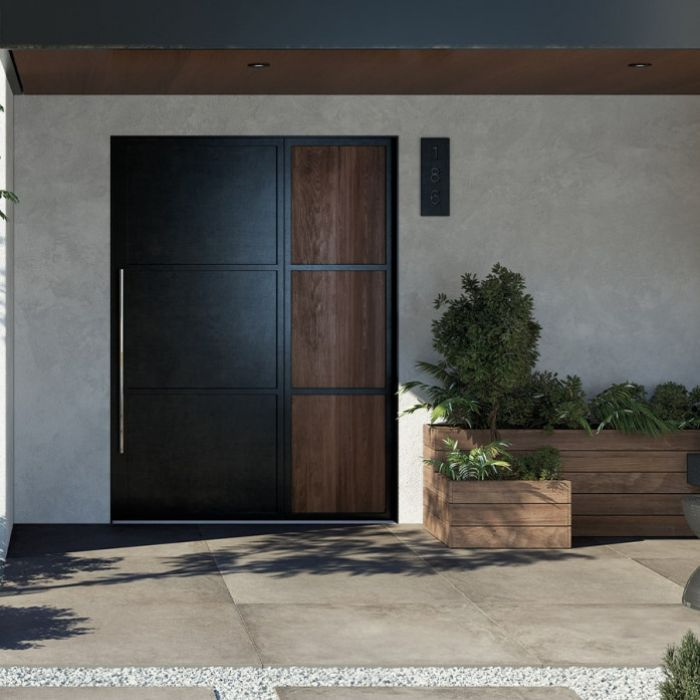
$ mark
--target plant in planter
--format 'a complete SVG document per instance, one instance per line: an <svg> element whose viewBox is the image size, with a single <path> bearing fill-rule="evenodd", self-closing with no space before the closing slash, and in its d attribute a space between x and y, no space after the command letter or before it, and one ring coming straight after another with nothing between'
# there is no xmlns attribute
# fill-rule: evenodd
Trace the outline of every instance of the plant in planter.
<svg viewBox="0 0 700 700"><path fill-rule="evenodd" d="M700 386L697 386L690 391L683 385L673 382L666 382L657 386L649 402L650 408L656 416L679 429L697 429L700 425Z"/></svg>
<svg viewBox="0 0 700 700"><path fill-rule="evenodd" d="M444 309L443 315L432 323L433 347L443 358L437 363L420 362L418 367L440 381L440 386L430 386L418 381L404 385L403 390L417 388L426 392L429 398L410 409L430 408L434 415L452 424L472 425L476 419L491 430L492 441L498 438L497 426L501 404L505 397L528 381L538 356L537 345L541 328L534 318L532 297L526 292L523 276L497 264L482 281L472 274L463 274L461 281L462 294L452 299L441 293L435 301L435 309Z"/></svg>
<svg viewBox="0 0 700 700"><path fill-rule="evenodd" d="M444 442L448 449L443 459L430 458L424 461L429 464L439 473L452 480L484 480L501 478L505 470L510 470L510 456L506 451L508 444L501 441L495 441L487 445L475 447L468 451L461 450L456 439L445 438Z"/></svg>
<svg viewBox="0 0 700 700"><path fill-rule="evenodd" d="M507 451L508 444L501 441L492 442L487 445L461 449L457 439L445 438L446 451L442 454L425 460L426 468L424 483L424 520L426 529L450 547L491 548L563 548L571 546L571 490L569 482L559 481L559 454L554 448L546 448L530 454L513 457Z"/></svg>
<svg viewBox="0 0 700 700"><path fill-rule="evenodd" d="M462 276L462 294L452 300L441 294L435 304L444 314L433 323L433 346L442 356L436 363L419 363L419 367L437 380L436 387L413 381L403 389L414 388L425 398L408 411L429 408L431 424L424 427L424 458L443 459L446 437L457 441L458 448L469 450L501 439L509 443L512 459L510 478L489 486L493 490L520 475L536 478L527 454L549 446L560 450L564 476L572 482L576 497L575 533L584 536L675 536L691 534L681 511L681 496L700 490L686 483L685 466L687 452L700 452L700 387L690 391L675 383L660 384L648 400L643 386L629 382L613 384L588 401L580 377L534 370L540 328L532 316L532 299L525 291L523 277L497 264L482 282L471 275Z"/></svg>

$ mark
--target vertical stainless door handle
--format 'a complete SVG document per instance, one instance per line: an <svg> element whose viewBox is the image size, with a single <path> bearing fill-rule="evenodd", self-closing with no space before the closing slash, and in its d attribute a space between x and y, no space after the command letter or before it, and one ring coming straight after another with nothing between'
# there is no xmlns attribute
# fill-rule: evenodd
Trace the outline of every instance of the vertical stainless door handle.
<svg viewBox="0 0 700 700"><path fill-rule="evenodd" d="M124 394L124 268L119 269L119 288L118 292L119 296L119 410L119 453L124 455L125 449L125 427Z"/></svg>

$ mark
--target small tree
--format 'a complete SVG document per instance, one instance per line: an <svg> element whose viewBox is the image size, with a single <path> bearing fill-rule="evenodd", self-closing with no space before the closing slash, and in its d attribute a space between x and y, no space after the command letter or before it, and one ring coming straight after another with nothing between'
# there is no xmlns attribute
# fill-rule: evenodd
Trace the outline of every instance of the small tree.
<svg viewBox="0 0 700 700"><path fill-rule="evenodd" d="M441 366L449 371L479 405L494 439L498 436L497 428L500 404L505 395L527 382L538 357L537 348L541 327L534 319L532 297L526 293L523 276L497 264L483 281L469 273L462 276L462 294L454 299L440 293L435 302L435 309L445 309L443 315L432 323L433 347L445 359Z"/></svg>

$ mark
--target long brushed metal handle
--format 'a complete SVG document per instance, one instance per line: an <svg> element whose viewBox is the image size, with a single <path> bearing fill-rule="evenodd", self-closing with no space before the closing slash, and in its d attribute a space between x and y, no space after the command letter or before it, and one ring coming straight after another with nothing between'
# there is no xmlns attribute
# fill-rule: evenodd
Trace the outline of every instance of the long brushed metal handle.
<svg viewBox="0 0 700 700"><path fill-rule="evenodd" d="M124 394L124 268L119 270L119 454L125 454L125 417Z"/></svg>

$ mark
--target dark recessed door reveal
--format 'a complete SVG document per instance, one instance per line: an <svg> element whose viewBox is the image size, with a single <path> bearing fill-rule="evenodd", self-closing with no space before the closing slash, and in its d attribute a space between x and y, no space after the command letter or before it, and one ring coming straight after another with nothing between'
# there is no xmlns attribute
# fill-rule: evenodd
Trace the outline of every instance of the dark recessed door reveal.
<svg viewBox="0 0 700 700"><path fill-rule="evenodd" d="M391 139L303 139L206 137L114 137L112 141L112 516L114 520L217 520L259 518L393 517L395 415L392 310L393 144Z"/></svg>

